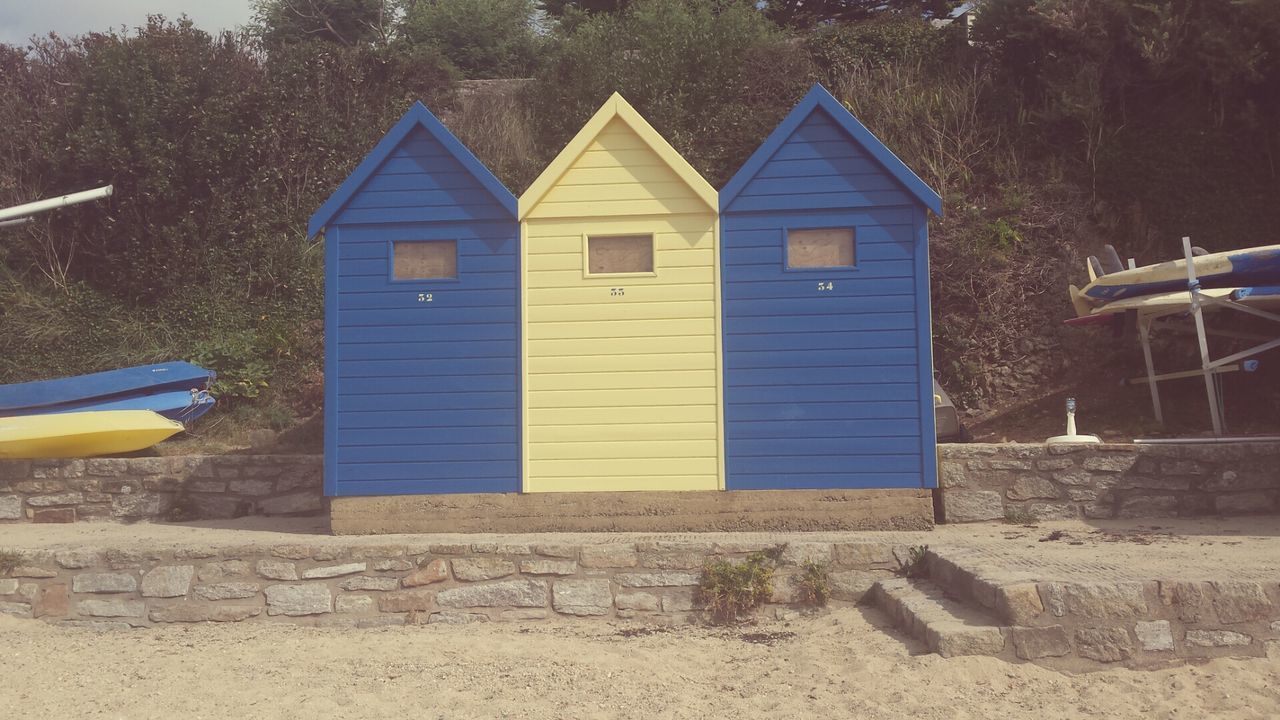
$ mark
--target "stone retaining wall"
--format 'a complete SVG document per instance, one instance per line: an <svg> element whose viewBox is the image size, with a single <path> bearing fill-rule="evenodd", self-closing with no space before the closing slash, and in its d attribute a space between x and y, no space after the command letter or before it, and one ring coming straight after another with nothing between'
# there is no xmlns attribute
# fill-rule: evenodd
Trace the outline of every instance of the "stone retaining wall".
<svg viewBox="0 0 1280 720"><path fill-rule="evenodd" d="M795 580L805 559L827 564L835 602L858 602L878 578L889 577L905 551L878 543L710 543L641 542L580 545L541 545L488 543L224 547L195 547L149 551L84 549L0 551L0 613L97 628L124 628L173 623L271 621L313 625L373 626L444 622L451 623L550 619L556 617L635 618L667 623L697 620L701 603L695 591L706 560L743 557L762 550L777 558L773 596L760 613L782 619L793 614L800 594Z"/></svg>
<svg viewBox="0 0 1280 720"><path fill-rule="evenodd" d="M1022 518L1057 519L1086 518L1090 519L1274 513L1280 505L1280 442L1162 445L1124 444L1045 446L1041 444L957 444L940 446L940 503L943 522L969 522Z"/></svg>
<svg viewBox="0 0 1280 720"><path fill-rule="evenodd" d="M81 520L186 520L228 518L249 515L284 515L319 514L325 507L322 491L322 458L318 456L271 456L225 455L205 456L47 460L0 460L0 522L75 522Z"/></svg>

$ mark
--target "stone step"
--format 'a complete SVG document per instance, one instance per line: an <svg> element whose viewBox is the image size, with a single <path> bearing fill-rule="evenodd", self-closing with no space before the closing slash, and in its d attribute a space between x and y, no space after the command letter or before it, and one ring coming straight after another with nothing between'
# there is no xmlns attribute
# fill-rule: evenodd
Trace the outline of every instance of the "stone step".
<svg viewBox="0 0 1280 720"><path fill-rule="evenodd" d="M887 613L897 625L925 643L930 651L945 657L968 655L998 655L1004 652L1008 630L983 612L947 597L941 589L928 580L919 578L895 578L877 581L870 594L871 601Z"/></svg>

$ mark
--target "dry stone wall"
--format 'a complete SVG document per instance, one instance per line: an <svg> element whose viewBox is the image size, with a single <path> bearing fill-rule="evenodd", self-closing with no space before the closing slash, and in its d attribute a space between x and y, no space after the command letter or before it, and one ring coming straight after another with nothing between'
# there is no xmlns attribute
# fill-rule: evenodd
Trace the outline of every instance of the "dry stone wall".
<svg viewBox="0 0 1280 720"><path fill-rule="evenodd" d="M973 522L1024 517L1042 519L1092 519L1272 513L1280 507L1280 442L1166 445L1132 444L1077 445L1007 444L957 444L940 446L940 504L944 523Z"/></svg>
<svg viewBox="0 0 1280 720"><path fill-rule="evenodd" d="M44 460L0 460L0 522L43 522L62 523L89 520L121 521L218 519L252 515L296 515L319 514L325 507L322 491L322 458L315 456L272 456L226 455L169 457Z"/></svg>
<svg viewBox="0 0 1280 720"><path fill-rule="evenodd" d="M741 559L753 552L767 552L778 558L773 595L761 612L770 617L794 616L801 592L796 582L803 560L820 560L827 565L834 602L858 602L877 580L891 576L905 550L875 543L687 543L649 542L584 545L467 543L302 546L298 545L145 550L95 549L0 551L0 613L98 629L129 628L173 623L271 621L301 624L366 627L403 624L541 620L553 618L634 618L674 624L699 619L702 603L696 592L704 562L715 558Z"/></svg>

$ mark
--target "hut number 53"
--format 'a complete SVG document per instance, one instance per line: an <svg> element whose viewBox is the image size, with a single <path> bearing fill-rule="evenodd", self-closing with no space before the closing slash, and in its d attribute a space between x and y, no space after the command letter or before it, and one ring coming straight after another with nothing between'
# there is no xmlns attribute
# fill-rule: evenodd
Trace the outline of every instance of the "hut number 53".
<svg viewBox="0 0 1280 720"><path fill-rule="evenodd" d="M834 287L833 282L829 281L819 281L817 284L817 290L820 292L832 291Z"/></svg>

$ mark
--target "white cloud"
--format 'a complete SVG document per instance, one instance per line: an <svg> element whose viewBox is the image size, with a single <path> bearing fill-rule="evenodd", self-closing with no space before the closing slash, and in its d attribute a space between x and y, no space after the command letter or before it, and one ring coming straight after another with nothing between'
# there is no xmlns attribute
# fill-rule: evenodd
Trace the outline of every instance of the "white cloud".
<svg viewBox="0 0 1280 720"><path fill-rule="evenodd" d="M249 22L252 12L249 0L0 0L0 42L23 45L34 35L42 36L52 31L64 36L72 36L94 31L103 31L125 27L132 29L144 24L148 14L159 14L174 19L185 13L200 29L210 32L234 28Z"/></svg>

